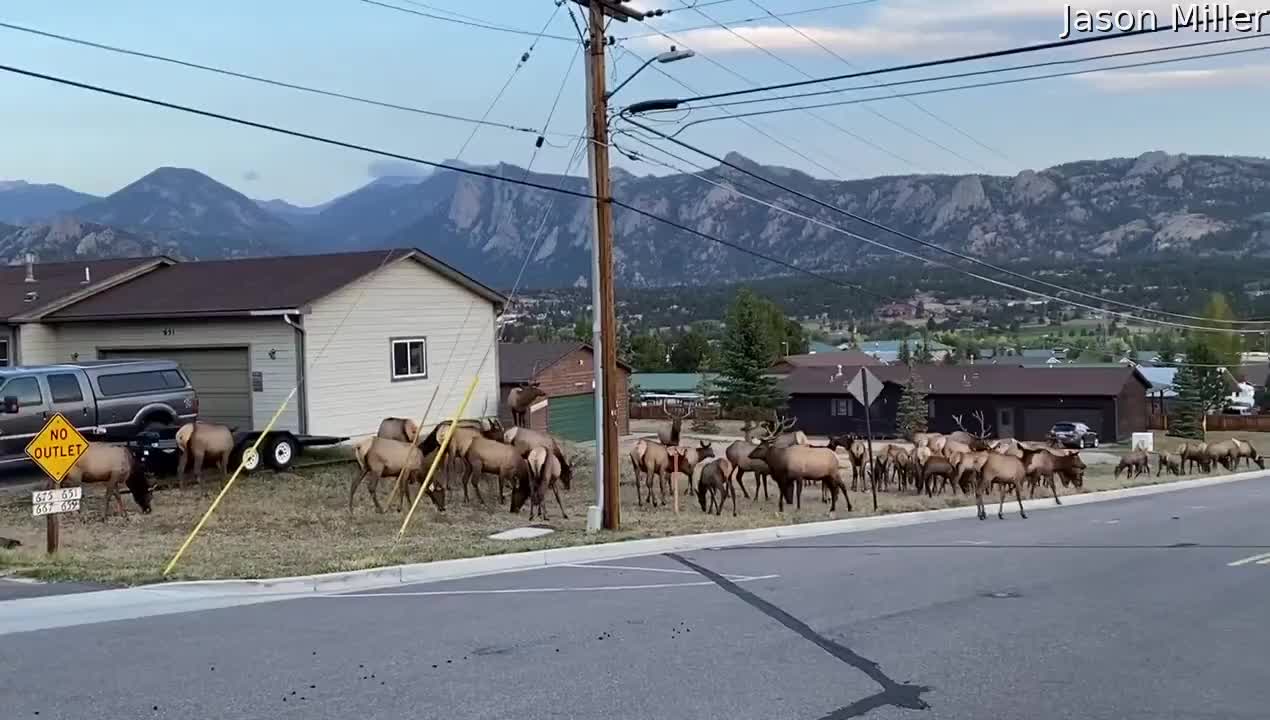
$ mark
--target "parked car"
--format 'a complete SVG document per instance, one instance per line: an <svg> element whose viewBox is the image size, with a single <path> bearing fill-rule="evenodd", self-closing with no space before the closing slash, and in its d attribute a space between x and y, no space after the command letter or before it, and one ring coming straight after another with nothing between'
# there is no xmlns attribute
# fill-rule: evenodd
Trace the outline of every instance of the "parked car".
<svg viewBox="0 0 1270 720"><path fill-rule="evenodd" d="M144 431L162 428L174 432L178 425L196 419L198 411L198 395L176 362L162 360L83 361L70 364L0 368L0 466L25 461L25 447L55 413L60 413L89 439L130 440Z"/></svg>
<svg viewBox="0 0 1270 720"><path fill-rule="evenodd" d="M1083 423L1067 422L1054 424L1048 434L1048 439L1064 447L1086 448L1087 447L1099 447L1099 439L1096 433Z"/></svg>

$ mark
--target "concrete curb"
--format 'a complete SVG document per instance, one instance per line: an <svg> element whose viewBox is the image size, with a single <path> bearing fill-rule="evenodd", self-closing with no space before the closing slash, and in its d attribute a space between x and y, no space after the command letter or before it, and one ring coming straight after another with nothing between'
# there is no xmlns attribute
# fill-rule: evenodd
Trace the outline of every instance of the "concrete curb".
<svg viewBox="0 0 1270 720"><path fill-rule="evenodd" d="M976 507L962 507L731 531L646 539L403 565L365 570L269 579L233 579L161 583L138 588L217 595L294 595L312 593L336 593L391 587L395 585L433 582L561 565L620 559L669 552L679 552L907 526L976 516ZM1220 485L1269 476L1270 471L1259 471L1066 496L1062 506L1055 505L1050 497L1023 501L1027 511L1059 509L1071 506L1133 498Z"/></svg>

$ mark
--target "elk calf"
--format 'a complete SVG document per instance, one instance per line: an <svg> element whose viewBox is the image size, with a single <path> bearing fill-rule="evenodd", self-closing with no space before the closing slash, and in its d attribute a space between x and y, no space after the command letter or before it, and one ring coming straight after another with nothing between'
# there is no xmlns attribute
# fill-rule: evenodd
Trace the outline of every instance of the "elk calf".
<svg viewBox="0 0 1270 720"><path fill-rule="evenodd" d="M713 510L717 516L721 514L725 500L730 496L732 500L733 516L737 515L735 489L732 485L731 476L733 468L726 457L711 457L698 464L693 470L696 482L696 492L702 512L708 513ZM709 496L709 506L707 506L707 496Z"/></svg>

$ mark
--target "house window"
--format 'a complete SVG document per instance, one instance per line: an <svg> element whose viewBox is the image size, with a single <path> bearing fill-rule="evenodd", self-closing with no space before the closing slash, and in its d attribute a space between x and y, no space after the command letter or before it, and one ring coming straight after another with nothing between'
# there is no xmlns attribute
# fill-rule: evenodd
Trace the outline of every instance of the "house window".
<svg viewBox="0 0 1270 720"><path fill-rule="evenodd" d="M831 401L831 416L840 417L848 417L852 415L854 402L853 398L833 398Z"/></svg>
<svg viewBox="0 0 1270 720"><path fill-rule="evenodd" d="M934 419L936 415L935 402L933 399L927 399L927 409L928 419Z"/></svg>
<svg viewBox="0 0 1270 720"><path fill-rule="evenodd" d="M0 339L0 367L6 367L10 365L9 354L9 343L8 339Z"/></svg>
<svg viewBox="0 0 1270 720"><path fill-rule="evenodd" d="M402 338L391 340L392 360L392 380L420 379L427 377L427 357L426 338Z"/></svg>

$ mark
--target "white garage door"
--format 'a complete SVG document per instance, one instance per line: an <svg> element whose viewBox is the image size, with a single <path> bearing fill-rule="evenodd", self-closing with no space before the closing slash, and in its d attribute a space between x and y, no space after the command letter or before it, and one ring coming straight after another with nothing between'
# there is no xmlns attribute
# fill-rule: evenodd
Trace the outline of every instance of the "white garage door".
<svg viewBox="0 0 1270 720"><path fill-rule="evenodd" d="M99 351L100 359L135 359L139 358L168 360L178 363L185 372L199 396L199 418L228 425L243 430L252 430L250 366L247 348L163 348L159 349L113 349Z"/></svg>

